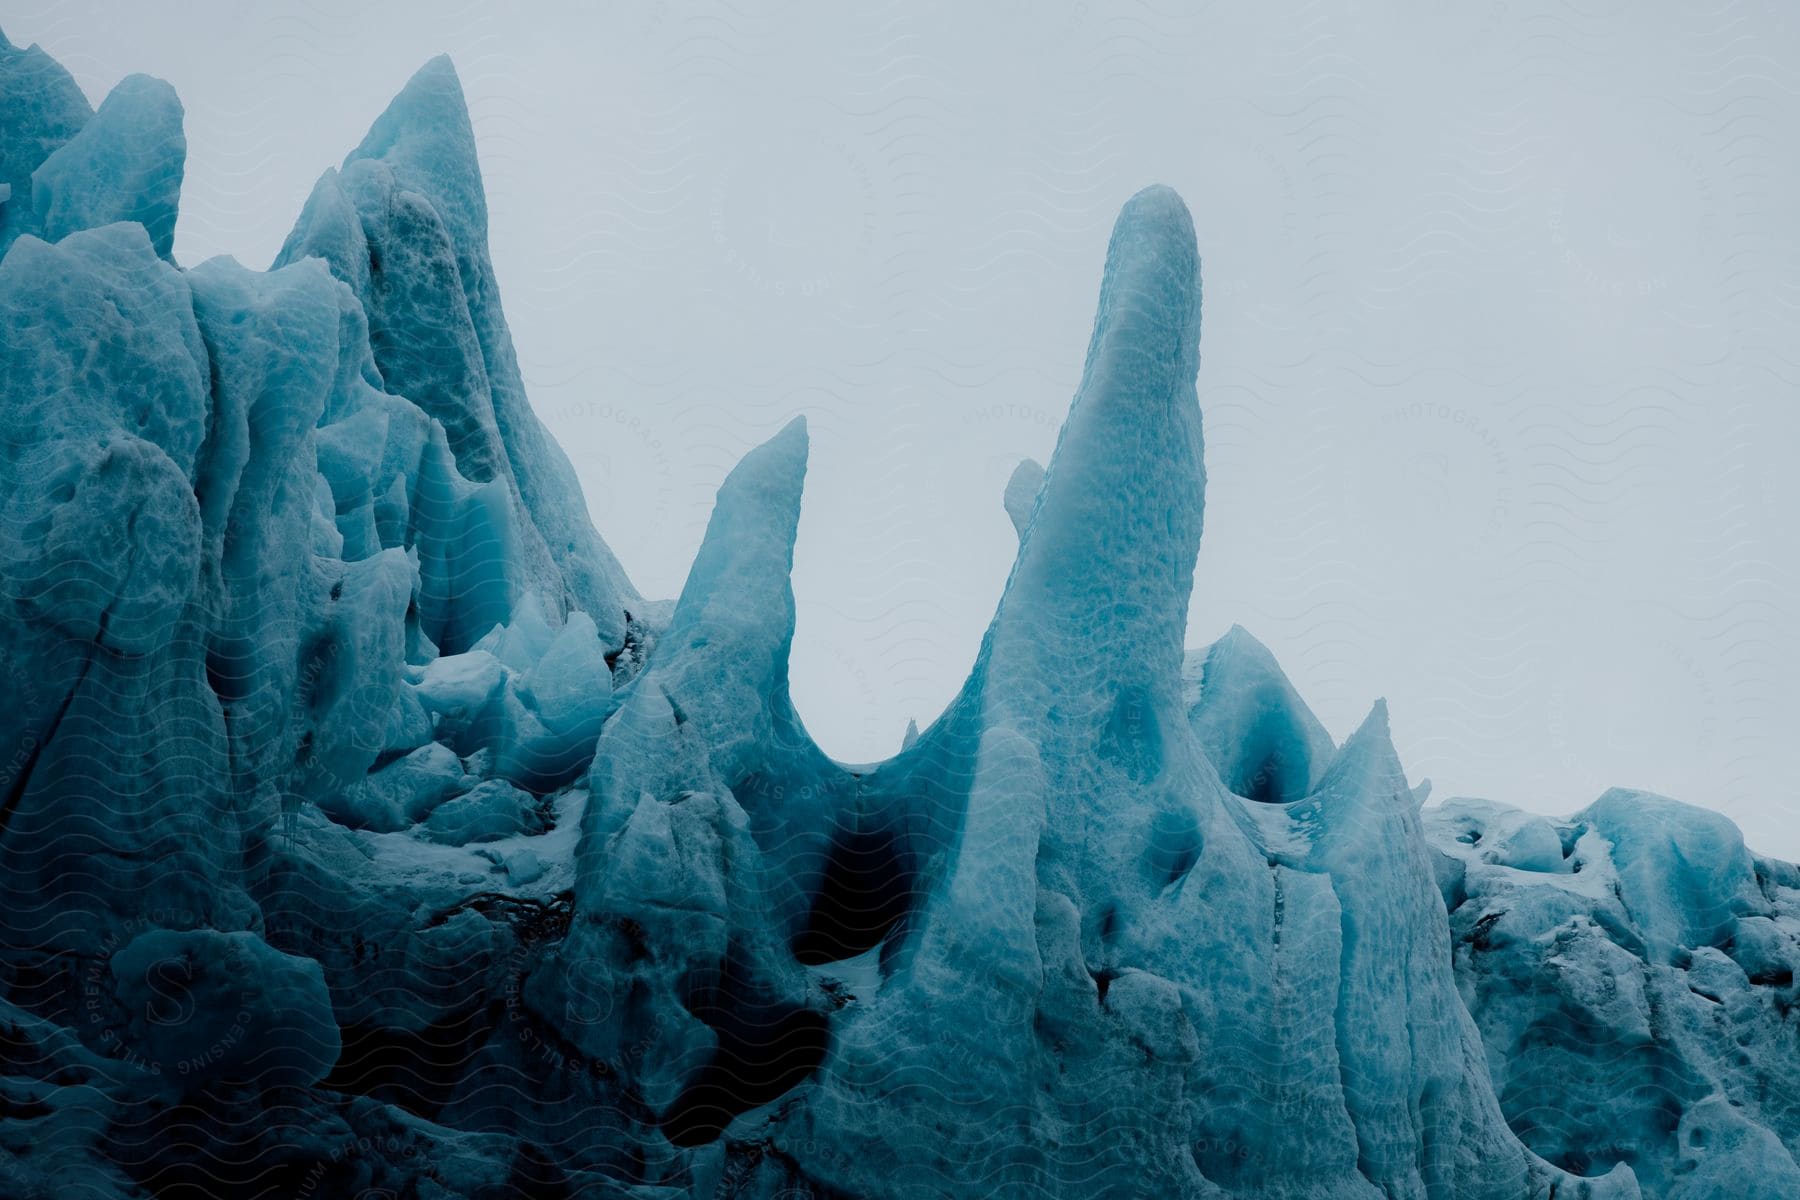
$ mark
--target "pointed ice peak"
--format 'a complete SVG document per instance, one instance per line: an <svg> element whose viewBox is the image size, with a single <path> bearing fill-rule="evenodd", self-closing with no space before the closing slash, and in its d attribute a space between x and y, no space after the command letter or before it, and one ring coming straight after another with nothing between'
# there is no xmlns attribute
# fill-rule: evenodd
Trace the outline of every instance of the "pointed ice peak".
<svg viewBox="0 0 1800 1200"><path fill-rule="evenodd" d="M1184 666L1184 700L1192 707L1201 701L1207 689L1217 690L1228 677L1248 674L1277 681L1291 692L1292 686L1272 652L1241 625L1234 622L1222 636L1201 651L1189 651Z"/></svg>
<svg viewBox="0 0 1800 1200"><path fill-rule="evenodd" d="M1012 622L1043 669L1089 691L1105 685L1094 674L1174 698L1202 520L1204 481L1200 414L1195 389L1199 319L1199 264L1191 221L1179 197L1164 187L1139 192L1122 210L1111 239L1092 340L1084 373L1041 487L994 629L998 635Z"/></svg>
<svg viewBox="0 0 1800 1200"><path fill-rule="evenodd" d="M442 54L421 66L373 124L362 142L343 162L346 170L360 160L377 160L387 167L401 187L424 195L450 232L465 273L474 267L476 255L485 263L488 216L474 133L460 81L451 60Z"/></svg>
<svg viewBox="0 0 1800 1200"><path fill-rule="evenodd" d="M297 221L271 265L271 271L309 257L319 257L327 263L334 274L348 285L358 299L371 295L370 258L366 234L354 204L342 187L340 171L328 167L315 183Z"/></svg>
<svg viewBox="0 0 1800 1200"><path fill-rule="evenodd" d="M1186 684L1189 723L1226 786L1234 793L1258 801L1284 803L1305 797L1319 783L1336 750L1331 738L1286 677L1270 650L1240 626L1235 625L1206 651L1197 671L1190 667Z"/></svg>
<svg viewBox="0 0 1800 1200"><path fill-rule="evenodd" d="M1411 793L1391 737L1388 708L1385 699L1377 699L1365 719L1332 759L1316 789L1318 793L1352 792L1364 797L1375 797L1377 793L1405 794L1410 805Z"/></svg>
<svg viewBox="0 0 1800 1200"><path fill-rule="evenodd" d="M1385 697L1378 697L1373 703L1369 712L1353 734L1344 744L1343 755L1348 757L1354 748L1358 754L1375 754L1384 748L1389 755L1394 755L1391 740L1391 730L1389 709Z"/></svg>
<svg viewBox="0 0 1800 1200"><path fill-rule="evenodd" d="M605 797L620 769L646 755L653 761L660 795L670 786L712 790L736 785L777 751L817 757L788 700L788 664L796 622L790 572L808 451L807 424L798 417L773 437L746 453L721 484L706 533L668 626L644 671L629 683L622 711L638 715L608 724L595 756L593 788ZM752 809L783 803L778 787L771 794L751 801ZM662 702L645 707L647 691L658 693ZM612 802L603 800L596 812L604 813Z"/></svg>
<svg viewBox="0 0 1800 1200"><path fill-rule="evenodd" d="M378 159L427 169L431 175L459 174L472 175L479 190L474 134L465 98L455 67L447 55L438 55L419 68L373 124L360 145L346 157L345 165L361 159Z"/></svg>
<svg viewBox="0 0 1800 1200"><path fill-rule="evenodd" d="M623 643L629 610L641 610L642 602L619 563L594 529L574 471L561 447L547 434L529 404L487 246L488 216L474 132L460 81L450 59L440 56L418 70L345 161L344 185L363 197L357 204L417 209L416 201L395 191L416 193L448 236L480 366L459 376L474 392L488 392L494 427L524 508L577 607L588 611L611 646ZM435 269L435 249L426 246L433 233L414 222L398 222L413 227L413 239L394 228L417 272L420 251ZM430 320L429 312L404 312L403 321Z"/></svg>
<svg viewBox="0 0 1800 1200"><path fill-rule="evenodd" d="M1044 467L1033 459L1025 458L1018 463L1010 477L1004 493L1004 506L1019 538L1023 539L1037 495L1041 487L1045 474Z"/></svg>
<svg viewBox="0 0 1800 1200"><path fill-rule="evenodd" d="M902 751L908 750L917 742L919 735L919 730L915 719L909 719L902 739L901 746Z"/></svg>
<svg viewBox="0 0 1800 1200"><path fill-rule="evenodd" d="M455 68L442 56L426 64L412 77L338 171L321 178L277 263L315 254L325 257L367 312L374 363L387 390L403 396L445 426L458 475L477 483L502 478L517 517L510 567L559 613L566 607L588 612L609 647L622 650L633 613L643 614L645 605L593 527L577 477L564 452L544 430L527 398L487 246L487 214L474 133Z"/></svg>
<svg viewBox="0 0 1800 1200"><path fill-rule="evenodd" d="M144 226L159 257L170 261L185 161L184 110L173 88L165 81L137 73L121 80L79 132L41 164L32 175L32 204L46 241L58 241L69 233L121 221L135 222Z"/></svg>
<svg viewBox="0 0 1800 1200"><path fill-rule="evenodd" d="M368 295L363 223L358 208L377 210L373 215L384 219L395 186L422 195L446 230L456 250L459 273L485 272L487 214L473 130L457 74L448 56L439 55L417 71L374 122L360 144L345 157L342 171L327 170L318 181L277 261L277 266L309 253L323 255L362 298ZM488 282L461 279L465 293L476 283ZM379 185L369 185L368 172L375 172ZM469 301L472 310L478 307L479 293Z"/></svg>
<svg viewBox="0 0 1800 1200"><path fill-rule="evenodd" d="M797 417L772 438L746 453L721 484L702 544L676 606L669 638L680 645L705 645L719 628L785 631L783 647L792 635L794 612L790 573L809 443L805 417Z"/></svg>

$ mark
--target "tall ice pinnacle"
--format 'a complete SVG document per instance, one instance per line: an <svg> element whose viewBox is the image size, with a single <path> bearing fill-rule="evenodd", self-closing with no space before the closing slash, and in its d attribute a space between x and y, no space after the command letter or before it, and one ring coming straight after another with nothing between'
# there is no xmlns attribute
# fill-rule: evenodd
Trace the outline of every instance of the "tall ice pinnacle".
<svg viewBox="0 0 1800 1200"><path fill-rule="evenodd" d="M520 587L567 595L568 606L589 612L608 645L622 645L629 612L644 603L590 522L577 478L561 448L547 435L529 405L488 251L488 216L475 139L460 81L449 59L440 55L413 76L338 171L325 173L277 259L278 265L311 255L323 256L363 303L376 365L388 390L406 396L443 424L458 472L476 484L501 479L527 518L503 571ZM552 609L566 606L553 594Z"/></svg>
<svg viewBox="0 0 1800 1200"><path fill-rule="evenodd" d="M1094 648L1087 631L1098 629L1111 674L1172 684L1178 668L1204 506L1201 421L1195 390L1200 316L1199 263L1191 218L1176 192L1158 185L1135 194L1119 213L1109 246L1098 308L1083 376L1044 479L1035 518L1026 534L995 625L1051 623L1038 631L1062 642L1079 635L1087 654Z"/></svg>
<svg viewBox="0 0 1800 1200"><path fill-rule="evenodd" d="M1143 792L1164 777L1171 729L1180 724L1180 663L1204 504L1201 420L1195 389L1200 317L1200 267L1191 218L1179 196L1164 186L1139 191L1123 207L1111 236L1086 365L1020 543L1018 556L970 683L982 695L983 726L1009 725L1034 743L1048 781L1052 808L1045 839L1052 858L1061 861L1055 845L1107 820L1116 807L1143 806ZM1118 778L1095 779L1096 764Z"/></svg>

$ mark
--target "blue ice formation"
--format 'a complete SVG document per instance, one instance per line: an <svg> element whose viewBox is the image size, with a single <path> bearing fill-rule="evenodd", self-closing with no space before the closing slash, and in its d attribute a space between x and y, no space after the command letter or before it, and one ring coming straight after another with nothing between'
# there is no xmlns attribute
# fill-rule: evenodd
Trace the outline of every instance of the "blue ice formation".
<svg viewBox="0 0 1800 1200"><path fill-rule="evenodd" d="M1339 746L1248 632L1183 649L1203 512L1199 265L1188 210L1167 188L1133 196L1112 233L1086 365L1050 463L1021 462L1003 496L1019 551L967 682L946 711L884 763L852 768L821 754L789 698L793 552L809 446L800 420L749 453L726 478L687 583L673 604L644 602L589 523L569 465L527 405L492 269L473 135L449 61L428 63L340 168L323 176L270 270L171 257L184 147L179 104L164 84L128 78L95 111L49 56L0 42L0 598L8 696L0 725L0 1194L23 1196L1231 1197L1246 1200L1694 1200L1800 1196L1796 1018L1800 869L1751 854L1725 818L1644 793L1613 791L1565 821L1460 798L1428 809L1394 753L1382 704Z"/></svg>

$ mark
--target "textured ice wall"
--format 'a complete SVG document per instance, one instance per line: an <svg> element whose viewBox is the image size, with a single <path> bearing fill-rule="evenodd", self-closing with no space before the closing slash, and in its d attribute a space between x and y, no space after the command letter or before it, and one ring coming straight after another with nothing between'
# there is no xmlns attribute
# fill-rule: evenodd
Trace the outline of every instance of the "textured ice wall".
<svg viewBox="0 0 1800 1200"><path fill-rule="evenodd" d="M797 420L727 476L687 584L673 605L643 603L587 521L571 472L526 405L485 246L485 209L468 120L448 61L428 63L339 170L324 175L272 270L167 261L184 146L174 97L134 77L94 111L42 52L0 46L6 194L0 201L0 462L5 774L0 804L0 1183L17 1195L787 1196L1776 1197L1800 1190L1793 1014L1800 871L1750 855L1728 821L1657 797L1615 791L1561 824L1463 800L1423 812L1389 741L1383 705L1339 748L1247 632L1183 653L1203 511L1198 262L1189 212L1166 188L1136 195L1115 226L1086 364L1053 458L1016 472L1003 500L1021 536L1015 565L966 685L944 714L887 762L852 768L820 754L788 697L793 552L809 443Z"/></svg>

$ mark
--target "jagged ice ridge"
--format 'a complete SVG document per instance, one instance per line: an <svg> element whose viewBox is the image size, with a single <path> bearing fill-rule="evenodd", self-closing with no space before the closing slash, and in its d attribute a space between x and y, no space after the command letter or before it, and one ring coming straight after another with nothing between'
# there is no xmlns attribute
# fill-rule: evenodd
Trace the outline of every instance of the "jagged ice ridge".
<svg viewBox="0 0 1800 1200"><path fill-rule="evenodd" d="M11 697L0 709L0 1194L25 1197L238 1196L1082 1196L1481 1200L1800 1197L1795 985L1800 869L1750 854L1727 819L1647 793L1614 791L1562 822L1465 799L1427 808L1393 752L1383 704L1339 747L1248 632L1183 652L1203 511L1199 263L1187 208L1161 187L1131 198L1112 233L1086 365L1051 462L1023 464L1004 493L1019 553L965 687L888 762L850 768L821 753L790 702L791 561L809 445L800 420L745 456L724 482L691 575L674 604L644 601L589 523L572 470L527 403L486 247L486 206L462 92L448 59L427 63L338 170L325 172L271 269L171 260L185 149L180 103L165 83L133 75L94 109L48 55L0 43L0 640Z"/></svg>

